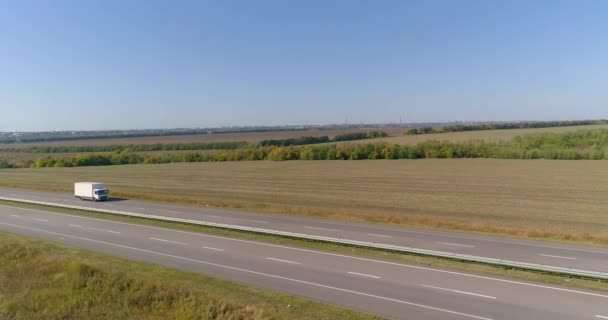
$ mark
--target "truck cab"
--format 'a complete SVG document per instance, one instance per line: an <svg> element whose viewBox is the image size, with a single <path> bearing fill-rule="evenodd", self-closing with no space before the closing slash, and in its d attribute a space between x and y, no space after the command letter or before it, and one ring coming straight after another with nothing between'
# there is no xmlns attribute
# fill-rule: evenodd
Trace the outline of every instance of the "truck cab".
<svg viewBox="0 0 608 320"><path fill-rule="evenodd" d="M106 189L94 189L94 193L93 196L95 201L106 201L108 198L109 191Z"/></svg>

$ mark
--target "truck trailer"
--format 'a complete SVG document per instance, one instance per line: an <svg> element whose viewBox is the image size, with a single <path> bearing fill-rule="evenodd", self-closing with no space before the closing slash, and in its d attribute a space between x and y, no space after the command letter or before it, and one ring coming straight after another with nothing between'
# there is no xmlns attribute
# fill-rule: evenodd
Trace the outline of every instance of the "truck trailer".
<svg viewBox="0 0 608 320"><path fill-rule="evenodd" d="M76 182L74 185L74 193L75 197L82 200L103 201L108 200L109 196L109 191L103 183L93 182Z"/></svg>

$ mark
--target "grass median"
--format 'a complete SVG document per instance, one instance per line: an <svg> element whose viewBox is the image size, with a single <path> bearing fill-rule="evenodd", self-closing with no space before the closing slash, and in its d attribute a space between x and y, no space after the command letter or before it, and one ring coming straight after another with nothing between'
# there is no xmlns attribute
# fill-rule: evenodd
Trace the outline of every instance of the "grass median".
<svg viewBox="0 0 608 320"><path fill-rule="evenodd" d="M231 282L145 263L135 262L16 235L0 232L0 319L231 319L235 320L280 319L377 319L368 315L287 295L241 285Z"/></svg>
<svg viewBox="0 0 608 320"><path fill-rule="evenodd" d="M134 217L130 217L90 211L4 201L0 201L0 205L39 210L130 223L194 232L244 239L311 249L384 260L408 264L412 264L464 272L471 272L486 275L565 286L576 288L596 290L608 292L608 280L598 280L565 276L556 274L525 270L451 259L425 256L378 249L360 247L271 235L242 231L212 227Z"/></svg>

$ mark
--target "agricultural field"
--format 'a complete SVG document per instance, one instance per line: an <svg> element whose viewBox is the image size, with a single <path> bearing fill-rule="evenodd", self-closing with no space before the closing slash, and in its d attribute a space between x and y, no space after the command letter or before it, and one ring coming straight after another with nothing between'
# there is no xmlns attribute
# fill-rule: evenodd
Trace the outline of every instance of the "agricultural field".
<svg viewBox="0 0 608 320"><path fill-rule="evenodd" d="M518 136L523 136L546 133L563 133L572 132L580 130L608 129L608 125L603 124L599 125L570 126L560 127L537 128L523 129L513 129L491 130L474 131L443 133L436 133L417 135L388 135L390 137L374 139L373 142L382 142L391 144L412 145L431 140L448 141L457 143L466 142L474 142L478 141L493 142L509 141ZM371 140L359 140L357 141L351 141L351 143L369 143ZM346 142L334 142L337 143L348 143Z"/></svg>
<svg viewBox="0 0 608 320"><path fill-rule="evenodd" d="M328 218L333 219L495 234L513 236L608 245L608 172L604 161L462 159L426 159L419 160L321 161L292 161L278 162L268 161L181 163L154 165L130 165L99 167L55 168L0 170L0 186L66 192L71 192L73 182L79 180L100 180L107 183L115 196L276 213Z"/></svg>
<svg viewBox="0 0 608 320"><path fill-rule="evenodd" d="M359 132L367 132L375 130L380 130L384 131L391 136L401 135L406 128L363 128L361 129L345 129L323 130L317 129L289 131L251 132L192 135L158 136L130 138L96 139L86 140L76 140L26 143L22 143L0 144L0 148L11 148L41 146L81 146L104 145L127 144L146 144L169 143L193 143L198 142L202 143L244 141L252 143L258 143L263 140L272 139L281 139L298 138L308 136L328 136L332 138L340 134Z"/></svg>

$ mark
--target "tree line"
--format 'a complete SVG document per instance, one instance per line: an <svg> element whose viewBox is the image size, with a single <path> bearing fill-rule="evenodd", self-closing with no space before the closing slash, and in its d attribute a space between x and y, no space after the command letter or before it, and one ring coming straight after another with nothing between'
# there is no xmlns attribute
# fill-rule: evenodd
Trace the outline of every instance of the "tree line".
<svg viewBox="0 0 608 320"><path fill-rule="evenodd" d="M184 143L132 144L95 145L81 146L42 146L20 147L0 148L0 151L7 152L38 153L70 153L113 152L132 151L136 152L155 151L165 151L188 150L192 151L201 150L232 150L245 148L253 145L245 141L236 141L234 142L206 142ZM327 136L323 136L319 137L309 136L297 138L264 140L258 144L263 147L274 146L281 146L302 145L324 143L335 141L344 141L365 139L381 137L387 137L386 133L382 131L372 131L370 132L362 132L342 134L337 136L332 140Z"/></svg>
<svg viewBox="0 0 608 320"><path fill-rule="evenodd" d="M574 120L570 121L540 121L520 122L498 123L463 125L448 126L435 128L436 127L431 127L415 128L409 129L404 132L405 135L414 135L436 133L461 132L466 131L494 130L509 129L538 128L558 127L565 126L595 125L598 124L607 124L608 120Z"/></svg>
<svg viewBox="0 0 608 320"><path fill-rule="evenodd" d="M40 153L70 153L93 152L121 152L126 150L135 151L165 151L188 150L226 150L243 148L249 145L246 141L238 141L236 142L219 142L197 143L186 143L142 144L126 144L104 145L74 146L36 146L21 148L0 148L0 151L7 152Z"/></svg>
<svg viewBox="0 0 608 320"><path fill-rule="evenodd" d="M278 139L264 140L260 142L260 146L288 146L303 145L325 143L331 142L346 141L350 141L368 139L384 137L389 136L383 131L376 130L378 131L362 132L347 133L336 135L332 140L327 136L315 137L309 136L298 138L282 139Z"/></svg>
<svg viewBox="0 0 608 320"><path fill-rule="evenodd" d="M608 160L608 129L601 129L568 133L552 133L514 138L511 142L476 142L458 143L433 140L411 145L400 145L383 143L294 146L252 146L240 149L226 150L210 153L167 153L159 155L139 154L129 150L108 154L89 154L79 155L69 158L56 158L49 156L34 161L29 160L10 163L0 160L0 167L9 168L17 168L98 166L132 164L145 164L183 162L240 161L271 160L275 161L296 160L352 160L375 159L414 159L437 158L486 158L509 159L551 159L574 160L586 159L595 160Z"/></svg>

